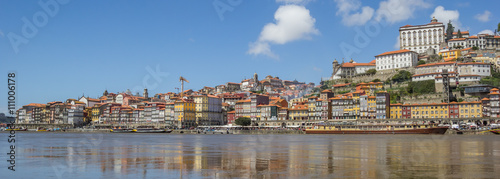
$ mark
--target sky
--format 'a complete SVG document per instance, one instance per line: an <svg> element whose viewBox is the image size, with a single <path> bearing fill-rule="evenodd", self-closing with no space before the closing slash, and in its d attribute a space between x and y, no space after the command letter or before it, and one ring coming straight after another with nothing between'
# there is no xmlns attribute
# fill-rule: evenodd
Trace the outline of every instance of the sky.
<svg viewBox="0 0 500 179"><path fill-rule="evenodd" d="M16 109L30 103L45 103L53 101L64 101L69 98L78 98L83 95L95 98L101 96L104 90L116 93L130 89L134 94L148 88L150 96L157 93L175 92L180 88L179 75L191 81L185 84L185 89L197 90L205 86L213 87L228 82L238 82L258 72L260 79L268 75L277 76L283 79L319 83L322 77L331 77L333 59L359 62L370 62L378 54L399 49L397 40L399 27L409 24L414 25L428 24L434 15L440 22L452 21L453 25L463 31L470 30L471 34L492 33L500 22L499 13L495 8L500 7L500 2L495 0L483 1L453 1L415 0L408 1L398 0L371 1L349 0L215 0L125 1L97 0L80 1L62 0L16 1L0 0L0 70L4 77L0 98L0 113L7 113L7 73L16 72Z"/></svg>

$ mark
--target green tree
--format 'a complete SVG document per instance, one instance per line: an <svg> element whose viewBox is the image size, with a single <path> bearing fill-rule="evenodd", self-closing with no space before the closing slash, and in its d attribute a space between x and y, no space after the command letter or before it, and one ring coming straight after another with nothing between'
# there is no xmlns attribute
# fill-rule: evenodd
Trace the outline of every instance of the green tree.
<svg viewBox="0 0 500 179"><path fill-rule="evenodd" d="M375 75L377 71L377 70L373 68L366 71L366 73L370 75Z"/></svg>
<svg viewBox="0 0 500 179"><path fill-rule="evenodd" d="M247 117L240 117L235 120L235 124L243 126L249 126L251 123L251 119Z"/></svg>
<svg viewBox="0 0 500 179"><path fill-rule="evenodd" d="M377 78L373 80L371 81L373 82L381 82L381 80Z"/></svg>
<svg viewBox="0 0 500 179"><path fill-rule="evenodd" d="M453 26L451 22L451 20L450 20L447 25L446 34L446 39L449 40L453 38L454 27Z"/></svg>
<svg viewBox="0 0 500 179"><path fill-rule="evenodd" d="M498 23L497 30L497 32L500 32L500 23Z"/></svg>
<svg viewBox="0 0 500 179"><path fill-rule="evenodd" d="M395 82L402 82L406 81L411 80L412 76L413 75L409 72L404 70L401 70L401 71L392 77L392 81Z"/></svg>
<svg viewBox="0 0 500 179"><path fill-rule="evenodd" d="M473 45L472 50L478 50L480 49L476 46L474 46Z"/></svg>
<svg viewBox="0 0 500 179"><path fill-rule="evenodd" d="M458 29L457 34L458 38L462 38L462 35L460 29Z"/></svg>
<svg viewBox="0 0 500 179"><path fill-rule="evenodd" d="M419 60L417 64L417 65L421 65L426 64L426 62L422 60Z"/></svg>

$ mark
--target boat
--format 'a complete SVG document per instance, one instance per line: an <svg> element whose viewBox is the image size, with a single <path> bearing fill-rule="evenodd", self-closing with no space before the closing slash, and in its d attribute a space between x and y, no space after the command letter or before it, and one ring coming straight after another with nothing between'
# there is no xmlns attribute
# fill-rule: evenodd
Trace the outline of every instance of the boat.
<svg viewBox="0 0 500 179"><path fill-rule="evenodd" d="M36 131L46 132L49 131L53 131L53 130L49 128L49 129L41 127L39 127Z"/></svg>
<svg viewBox="0 0 500 179"><path fill-rule="evenodd" d="M110 129L110 132L117 133L127 133L134 132L137 130L135 129Z"/></svg>
<svg viewBox="0 0 500 179"><path fill-rule="evenodd" d="M363 124L359 125L317 125L304 130L306 134L444 134L448 130L449 126L440 126L428 124Z"/></svg>
<svg viewBox="0 0 500 179"><path fill-rule="evenodd" d="M495 134L500 135L500 129L496 129L492 130L489 130L490 132Z"/></svg>
<svg viewBox="0 0 500 179"><path fill-rule="evenodd" d="M162 129L146 128L138 128L137 130L136 128L134 132L139 133L170 133L173 131L169 129Z"/></svg>
<svg viewBox="0 0 500 179"><path fill-rule="evenodd" d="M8 128L10 129L6 129L6 131L27 131L27 128Z"/></svg>

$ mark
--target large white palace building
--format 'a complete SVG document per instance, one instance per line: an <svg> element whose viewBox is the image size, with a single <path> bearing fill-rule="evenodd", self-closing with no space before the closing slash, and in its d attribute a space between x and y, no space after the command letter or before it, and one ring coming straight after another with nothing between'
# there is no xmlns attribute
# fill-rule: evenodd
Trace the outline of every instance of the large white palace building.
<svg viewBox="0 0 500 179"><path fill-rule="evenodd" d="M438 22L436 18L433 18L430 23L423 25L415 25L417 26L408 25L402 26L399 30L400 34L399 39L400 37L400 50L405 49L417 52L418 53L424 53L429 48L433 48L437 52L441 43L445 41L445 27L442 22Z"/></svg>

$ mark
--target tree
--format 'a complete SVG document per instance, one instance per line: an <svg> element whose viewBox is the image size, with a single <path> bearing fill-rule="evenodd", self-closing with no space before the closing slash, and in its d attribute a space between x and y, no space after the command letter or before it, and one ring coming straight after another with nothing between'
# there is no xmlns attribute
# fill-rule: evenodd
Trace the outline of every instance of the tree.
<svg viewBox="0 0 500 179"><path fill-rule="evenodd" d="M381 80L377 78L377 79L372 80L372 82L381 82Z"/></svg>
<svg viewBox="0 0 500 179"><path fill-rule="evenodd" d="M498 23L497 32L500 32L500 23Z"/></svg>
<svg viewBox="0 0 500 179"><path fill-rule="evenodd" d="M426 64L426 62L422 60L419 60L417 64L417 65L421 65Z"/></svg>
<svg viewBox="0 0 500 179"><path fill-rule="evenodd" d="M235 120L235 124L243 126L249 126L251 123L251 119L247 117L240 117Z"/></svg>
<svg viewBox="0 0 500 179"><path fill-rule="evenodd" d="M453 26L451 22L451 20L450 20L447 25L446 34L446 39L448 40L453 38L454 27Z"/></svg>
<svg viewBox="0 0 500 179"><path fill-rule="evenodd" d="M411 80L412 76L413 75L409 72L404 70L401 70L401 71L392 77L392 81L395 82L402 82L406 81Z"/></svg>
<svg viewBox="0 0 500 179"><path fill-rule="evenodd" d="M462 38L462 35L460 29L458 29L457 34L458 38Z"/></svg>
<svg viewBox="0 0 500 179"><path fill-rule="evenodd" d="M377 71L377 70L373 68L366 71L366 73L370 75L375 75Z"/></svg>
<svg viewBox="0 0 500 179"><path fill-rule="evenodd" d="M480 49L476 46L473 46L472 49L473 50L477 50Z"/></svg>

